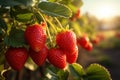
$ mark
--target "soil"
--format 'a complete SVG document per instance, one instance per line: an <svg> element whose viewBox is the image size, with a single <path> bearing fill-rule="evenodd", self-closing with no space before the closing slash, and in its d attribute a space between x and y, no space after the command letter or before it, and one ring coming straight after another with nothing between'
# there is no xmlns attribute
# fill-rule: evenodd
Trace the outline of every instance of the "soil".
<svg viewBox="0 0 120 80"><path fill-rule="evenodd" d="M104 51L104 52L109 58L111 62L111 66L109 65L103 65L106 67L108 67L106 68L110 71L112 79L113 80L120 80L120 48L118 48L108 49L110 48L102 50Z"/></svg>
<svg viewBox="0 0 120 80"><path fill-rule="evenodd" d="M111 75L112 79L113 80L120 80L120 48L110 48L102 49L104 48L100 49L102 48L97 48L95 49L99 50L102 56L106 56L107 58L103 60L98 60L98 57L92 56L88 53L90 52L86 53L86 51L82 50L80 52L80 57L79 55L80 59L79 57L78 62L79 63L84 67L87 67L88 66L92 63L98 63L107 68Z"/></svg>

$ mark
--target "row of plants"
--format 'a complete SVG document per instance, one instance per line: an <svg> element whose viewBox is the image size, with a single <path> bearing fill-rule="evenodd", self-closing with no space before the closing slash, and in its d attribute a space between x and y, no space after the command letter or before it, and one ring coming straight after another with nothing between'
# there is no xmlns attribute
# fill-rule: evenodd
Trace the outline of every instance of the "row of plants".
<svg viewBox="0 0 120 80"><path fill-rule="evenodd" d="M24 0L1 0L0 3L0 70L1 76L0 74L0 79L5 80L14 80L15 78L15 74L13 78L13 79L8 75L8 71L14 70L13 71L12 75L16 72L20 72L24 69L29 69L27 70L34 71L38 69L39 68L44 70L39 70L40 75L37 79L34 75L33 80L35 79L38 80L38 79L47 80L111 80L110 74L108 70L104 67L103 66L96 63L92 64L86 68L83 68L77 61L79 54L79 48L83 47L82 48L88 51L92 51L93 47L92 41L93 37L95 34L95 29L96 23L94 22L95 23L90 22L88 16L81 16L81 13L80 8L83 4L81 0ZM19 80L18 76L15 80ZM20 77L20 79L25 79Z"/></svg>

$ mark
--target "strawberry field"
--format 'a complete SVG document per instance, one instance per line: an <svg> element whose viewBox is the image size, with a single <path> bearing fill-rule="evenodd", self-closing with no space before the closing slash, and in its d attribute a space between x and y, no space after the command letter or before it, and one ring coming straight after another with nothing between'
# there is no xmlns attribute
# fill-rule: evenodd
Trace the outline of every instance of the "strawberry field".
<svg viewBox="0 0 120 80"><path fill-rule="evenodd" d="M118 79L113 73L113 69L115 69L117 65L117 69L119 64L114 64L116 65L112 64L116 62L113 62L119 58L117 57L112 58L113 54L108 54L116 51L116 53L118 56L120 46L119 38L120 40L120 33L114 31L108 32L110 31L99 31L96 26L98 25L98 20L92 16L92 18L87 14L81 16L81 7L85 4L80 0L0 0L0 74L0 80L107 80ZM116 66L113 68L110 66ZM120 75L118 73L117 77Z"/></svg>

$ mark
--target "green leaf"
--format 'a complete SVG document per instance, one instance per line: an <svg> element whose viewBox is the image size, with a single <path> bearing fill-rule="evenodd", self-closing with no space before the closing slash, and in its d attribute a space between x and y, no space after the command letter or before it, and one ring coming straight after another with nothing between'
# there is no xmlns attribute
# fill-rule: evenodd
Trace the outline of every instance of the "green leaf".
<svg viewBox="0 0 120 80"><path fill-rule="evenodd" d="M40 23L42 20L43 22L43 20L39 14L38 13L34 13L34 14L36 18L38 23Z"/></svg>
<svg viewBox="0 0 120 80"><path fill-rule="evenodd" d="M46 77L50 79L48 80L67 80L68 78L69 72L66 70L62 70L57 68L52 65L51 64L48 68L47 66L46 73Z"/></svg>
<svg viewBox="0 0 120 80"><path fill-rule="evenodd" d="M33 14L31 13L27 13L23 14L19 14L16 16L16 20L20 21L21 22L26 22L30 20Z"/></svg>
<svg viewBox="0 0 120 80"><path fill-rule="evenodd" d="M81 65L76 63L73 63L73 64L69 66L71 71L72 71L72 73L80 77L86 74L85 73L85 72Z"/></svg>
<svg viewBox="0 0 120 80"><path fill-rule="evenodd" d="M18 2L26 6L31 6L35 5L35 3L39 0L15 0Z"/></svg>
<svg viewBox="0 0 120 80"><path fill-rule="evenodd" d="M86 70L87 75L85 80L112 80L110 76L110 74L108 70L104 67L98 64L91 64Z"/></svg>
<svg viewBox="0 0 120 80"><path fill-rule="evenodd" d="M27 22L31 20L33 15L33 13L27 9L23 9L20 7L15 7L11 10L10 14L11 12L11 17L14 17L17 21L22 22Z"/></svg>
<svg viewBox="0 0 120 80"><path fill-rule="evenodd" d="M70 9L66 6L62 4L53 2L41 2L41 4L40 2L38 6L42 12L47 15L55 17L62 17L66 18L71 17L72 13Z"/></svg>
<svg viewBox="0 0 120 80"><path fill-rule="evenodd" d="M0 5L5 6L13 6L20 5L22 4L18 2L13 0L0 0Z"/></svg>
<svg viewBox="0 0 120 80"><path fill-rule="evenodd" d="M24 31L19 29L16 29L12 28L10 32L9 36L5 37L5 40L4 41L7 46L16 47L22 47L26 45L26 42L24 38Z"/></svg>
<svg viewBox="0 0 120 80"><path fill-rule="evenodd" d="M59 70L57 73L58 77L59 75L59 80L68 80L68 77L69 73L66 69L65 71L63 70Z"/></svg>
<svg viewBox="0 0 120 80"><path fill-rule="evenodd" d="M46 71L45 74L46 72L46 77L50 80L59 80L59 79L56 73L59 71L54 67L51 65L47 68L46 67Z"/></svg>
<svg viewBox="0 0 120 80"><path fill-rule="evenodd" d="M5 6L13 6L20 5L31 6L35 5L35 3L39 0L0 0L0 5Z"/></svg>

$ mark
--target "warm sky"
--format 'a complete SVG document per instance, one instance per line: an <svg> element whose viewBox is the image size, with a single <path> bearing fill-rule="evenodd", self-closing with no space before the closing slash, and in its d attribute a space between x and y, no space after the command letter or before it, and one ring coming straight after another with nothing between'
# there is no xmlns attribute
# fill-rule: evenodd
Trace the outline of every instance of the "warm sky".
<svg viewBox="0 0 120 80"><path fill-rule="evenodd" d="M83 2L83 6L81 8L81 12L83 13L88 12L93 15L94 15L99 19L108 18L119 15L120 17L120 0L82 0Z"/></svg>

